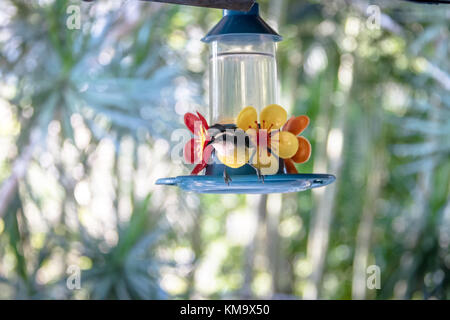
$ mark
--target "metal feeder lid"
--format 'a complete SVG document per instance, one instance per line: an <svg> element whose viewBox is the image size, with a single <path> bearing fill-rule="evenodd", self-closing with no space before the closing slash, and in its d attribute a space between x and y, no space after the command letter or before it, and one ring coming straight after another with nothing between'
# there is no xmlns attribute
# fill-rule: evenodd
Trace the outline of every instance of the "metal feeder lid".
<svg viewBox="0 0 450 320"><path fill-rule="evenodd" d="M270 37L273 41L277 42L282 40L282 37L265 22L259 15L259 4L256 2L248 12L229 10L223 10L223 17L209 32L202 40L202 41L207 43L215 40L225 35L261 35Z"/></svg>

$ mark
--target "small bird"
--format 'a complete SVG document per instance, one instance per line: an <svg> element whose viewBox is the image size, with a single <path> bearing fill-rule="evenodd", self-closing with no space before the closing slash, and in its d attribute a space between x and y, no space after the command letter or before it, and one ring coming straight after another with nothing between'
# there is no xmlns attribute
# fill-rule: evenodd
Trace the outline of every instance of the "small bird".
<svg viewBox="0 0 450 320"><path fill-rule="evenodd" d="M228 125L216 124L209 128L210 142L209 140L208 145L212 145L215 153L220 161L225 165L223 175L225 183L229 184L232 180L226 171L226 167L237 168L244 166L246 164L250 164L256 171L258 178L264 182L264 179L259 168L252 165L252 160L256 153L257 148L251 141L250 137L241 129L237 128L237 126L233 124Z"/></svg>

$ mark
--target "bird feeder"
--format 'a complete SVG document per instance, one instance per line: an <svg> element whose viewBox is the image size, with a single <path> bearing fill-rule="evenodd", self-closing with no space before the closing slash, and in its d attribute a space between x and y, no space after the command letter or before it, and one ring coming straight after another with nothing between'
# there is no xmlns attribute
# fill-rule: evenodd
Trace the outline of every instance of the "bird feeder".
<svg viewBox="0 0 450 320"><path fill-rule="evenodd" d="M271 156L277 160L275 171L263 175L263 180L254 171L258 165L244 164L237 166L229 164L213 152L208 154L209 162L198 165L191 175L159 179L156 183L162 185L175 185L187 191L202 193L275 193L296 192L327 185L335 180L334 175L322 174L298 174L290 159L289 148L295 148L296 154L291 156L294 160L302 157L301 152L302 144L310 149L310 143L304 137L296 137L309 123L309 117L293 117L287 121L284 109L279 104L276 56L276 45L283 38L269 26L259 15L259 7L256 2L248 12L229 10L223 10L223 19L201 40L209 45L209 123L223 130L230 128L254 131L278 129L273 132L272 140L276 135L280 145ZM194 118L202 122L204 132L210 127L199 113L185 115L185 123L194 132L191 123ZM200 146L204 157L207 143ZM224 181L225 170L230 177L229 181ZM213 140L208 135L204 140ZM286 159L281 159L284 151ZM200 170L205 173L198 175Z"/></svg>

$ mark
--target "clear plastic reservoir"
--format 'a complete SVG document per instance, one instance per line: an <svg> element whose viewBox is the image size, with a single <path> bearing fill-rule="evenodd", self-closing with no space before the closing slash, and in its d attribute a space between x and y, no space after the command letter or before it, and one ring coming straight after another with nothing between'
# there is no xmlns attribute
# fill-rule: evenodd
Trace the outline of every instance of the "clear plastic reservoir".
<svg viewBox="0 0 450 320"><path fill-rule="evenodd" d="M209 87L210 93L210 123L234 123L239 111L247 106L253 106L258 112L268 104L278 103L276 56L275 58L276 44L271 37L263 35L249 35L226 35L210 43Z"/></svg>

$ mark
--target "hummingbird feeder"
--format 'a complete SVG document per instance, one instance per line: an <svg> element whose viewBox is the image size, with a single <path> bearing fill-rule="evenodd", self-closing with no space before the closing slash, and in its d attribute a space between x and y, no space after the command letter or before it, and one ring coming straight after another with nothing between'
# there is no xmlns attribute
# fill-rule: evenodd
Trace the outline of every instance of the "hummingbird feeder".
<svg viewBox="0 0 450 320"><path fill-rule="evenodd" d="M184 123L195 136L184 147L184 156L187 162L197 164L190 175L158 179L156 184L177 186L186 191L203 193L277 193L296 192L327 185L336 180L332 174L299 174L294 164L307 162L311 153L311 146L308 140L300 135L309 123L309 118L305 116L292 117L288 120L286 111L279 105L276 56L276 45L283 38L267 24L259 15L259 7L256 2L249 11L223 10L223 19L201 40L209 45L210 52L209 71L209 124L201 114L186 113Z"/></svg>

